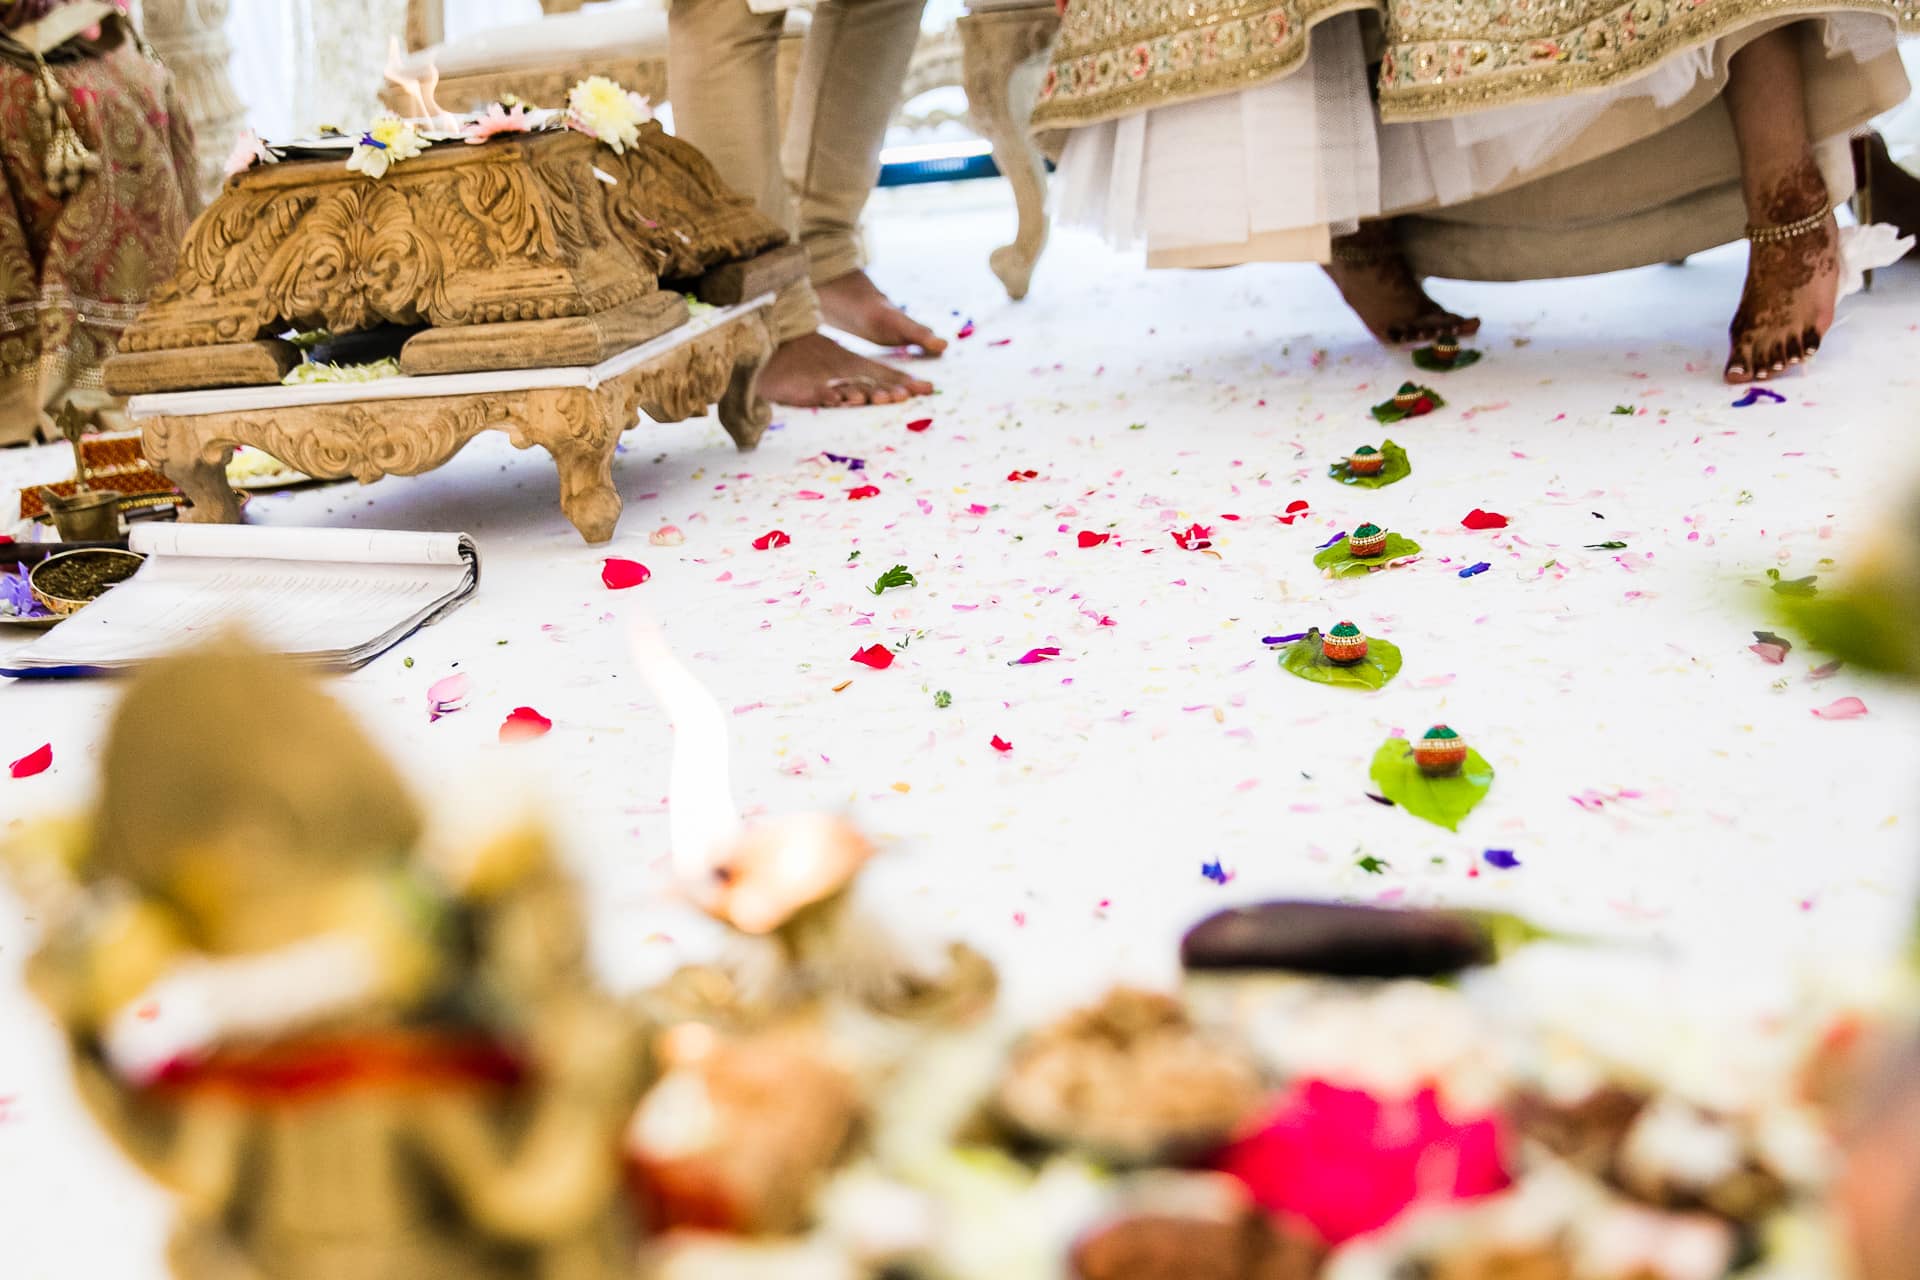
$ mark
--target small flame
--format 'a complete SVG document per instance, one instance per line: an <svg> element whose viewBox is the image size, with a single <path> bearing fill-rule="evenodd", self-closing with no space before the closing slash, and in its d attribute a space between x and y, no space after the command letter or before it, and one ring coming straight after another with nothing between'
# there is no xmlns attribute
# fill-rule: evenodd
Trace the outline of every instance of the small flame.
<svg viewBox="0 0 1920 1280"><path fill-rule="evenodd" d="M633 625L632 646L637 667L672 722L675 736L669 782L669 818L675 876L686 886L708 886L724 852L739 840L743 824L731 793L727 723L721 708L709 692L674 654L659 627L643 619Z"/></svg>
<svg viewBox="0 0 1920 1280"><path fill-rule="evenodd" d="M448 113L435 101L434 93L441 78L436 65L429 60L424 81L407 74L405 60L400 42L397 37L390 40L389 55L384 73L386 79L404 91L409 101L411 119L426 122L436 129L449 130L457 127L457 118Z"/></svg>

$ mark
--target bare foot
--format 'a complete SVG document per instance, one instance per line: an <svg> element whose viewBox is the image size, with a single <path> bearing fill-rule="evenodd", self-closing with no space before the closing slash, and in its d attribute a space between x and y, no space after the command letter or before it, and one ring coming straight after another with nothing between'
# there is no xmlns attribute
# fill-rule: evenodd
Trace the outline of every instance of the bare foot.
<svg viewBox="0 0 1920 1280"><path fill-rule="evenodd" d="M914 347L929 356L939 356L948 344L929 328L912 319L881 292L864 271L857 270L815 287L822 313L828 324L880 346L889 348Z"/></svg>
<svg viewBox="0 0 1920 1280"><path fill-rule="evenodd" d="M1389 222L1378 220L1362 223L1357 234L1334 241L1333 262L1324 268L1346 301L1377 339L1388 344L1427 342L1440 337L1466 337L1478 332L1480 320L1451 313L1430 298L1404 258Z"/></svg>
<svg viewBox="0 0 1920 1280"><path fill-rule="evenodd" d="M1740 305L1730 325L1730 353L1724 375L1729 384L1766 380L1814 356L1834 318L1839 275L1837 222L1830 213L1811 229L1785 238L1751 241L1748 275ZM1758 227L1784 227L1825 210L1829 191L1810 154L1772 183L1753 216Z"/></svg>
<svg viewBox="0 0 1920 1280"><path fill-rule="evenodd" d="M899 403L915 396L932 394L932 384L850 351L817 331L777 346L758 380L759 394L776 403L800 407L845 407Z"/></svg>
<svg viewBox="0 0 1920 1280"><path fill-rule="evenodd" d="M1853 139L1853 154L1857 186L1868 195L1868 213L1872 221L1893 224L1902 236L1920 235L1920 178L1899 165L1890 156L1884 138L1877 132Z"/></svg>

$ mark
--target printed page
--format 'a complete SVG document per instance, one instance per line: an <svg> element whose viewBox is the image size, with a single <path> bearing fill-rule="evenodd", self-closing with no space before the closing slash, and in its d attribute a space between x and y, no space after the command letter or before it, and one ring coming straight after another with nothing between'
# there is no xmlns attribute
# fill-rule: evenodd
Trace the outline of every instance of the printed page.
<svg viewBox="0 0 1920 1280"><path fill-rule="evenodd" d="M155 557L212 557L266 561L304 561L327 564L461 565L463 547L472 545L465 534L401 531L148 523L136 526L130 535L130 550Z"/></svg>

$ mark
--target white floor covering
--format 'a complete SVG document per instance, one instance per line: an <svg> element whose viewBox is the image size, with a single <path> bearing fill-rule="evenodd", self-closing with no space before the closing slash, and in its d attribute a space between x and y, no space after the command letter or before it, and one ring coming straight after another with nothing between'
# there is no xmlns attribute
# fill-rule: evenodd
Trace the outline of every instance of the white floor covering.
<svg viewBox="0 0 1920 1280"><path fill-rule="evenodd" d="M1778 996L1800 971L1838 973L1882 963L1907 925L1920 834L1920 697L1845 671L1810 680L1820 657L1800 647L1775 667L1749 651L1753 630L1777 626L1757 579L1841 572L1854 541L1920 475L1920 267L1895 268L1847 306L1816 367L1777 383L1789 402L1738 409L1717 375L1743 269L1740 251L1593 281L1436 289L1486 318L1479 366L1429 377L1374 344L1308 267L1154 276L1077 237L1052 245L1028 302L1009 304L984 265L1012 218L999 183L882 193L873 220L880 282L943 330L973 329L931 372L942 394L907 406L821 413L785 410L757 454L736 455L713 420L635 429L615 469L627 512L610 547L587 548L559 515L549 460L486 436L438 474L256 500L251 520L470 531L485 556L481 594L462 611L336 687L439 806L471 811L498 798L470 778L511 777L555 813L590 896L610 982L641 982L698 930L659 900L669 733L625 657L623 621L644 609L732 712L736 794L754 808L845 807L884 842L873 888L906 919L965 934L1001 959L1012 999L1038 1010L1121 977L1167 981L1179 930L1213 907L1278 894L1497 905L1563 928L1659 944L1716 981ZM32 925L0 894L0 1274L20 1280L159 1278L165 1204L114 1157L74 1103L50 1027L17 984ZM114 688L109 682L0 687L0 764L51 741L54 769L0 786L0 823L85 803ZM1500 771L1492 796L1454 836L1368 799L1367 761L1385 735L1445 719L1469 737ZM1406 670L1378 695L1311 686L1284 674L1261 638L1348 618L1402 646ZM1420 562L1358 582L1324 582L1310 563L1315 546L1368 518L1425 544ZM1412 453L1413 478L1371 495L1328 480L1328 461L1388 433ZM1383 432L1367 410L1412 376L1436 383L1449 406ZM66 473L64 450L0 453L0 489ZM429 724L426 688L457 668L474 679L469 709ZM519 705L554 719L542 741L500 746L497 727ZM617 594L599 582L607 554L645 562L653 580ZM865 589L890 565L909 565L920 585L877 598ZM856 648L909 642L889 671L852 664ZM1218 557L1178 549L1170 531L1209 525ZM1470 533L1459 522L1476 506L1510 516L1508 530ZM1848 695L1866 702L1865 718L1829 722L1812 713ZM750 541L778 527L792 545L761 553ZM672 523L685 545L651 546L648 534ZM1302 498L1312 511L1289 526L1274 518ZM1045 645L1058 661L1009 665ZM822 452L866 459L858 475ZM1114 536L1082 550L1081 530Z"/></svg>

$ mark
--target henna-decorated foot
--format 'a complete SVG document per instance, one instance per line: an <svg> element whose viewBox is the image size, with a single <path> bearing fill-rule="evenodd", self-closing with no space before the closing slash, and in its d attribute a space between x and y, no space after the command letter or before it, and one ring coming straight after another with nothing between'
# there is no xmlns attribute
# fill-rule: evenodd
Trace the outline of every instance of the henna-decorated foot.
<svg viewBox="0 0 1920 1280"><path fill-rule="evenodd" d="M850 351L818 332L783 343L776 348L759 377L758 392L768 400L789 406L830 408L898 403L933 391L932 384Z"/></svg>
<svg viewBox="0 0 1920 1280"><path fill-rule="evenodd" d="M1812 358L1833 321L1839 280L1838 224L1828 209L1828 190L1810 154L1773 181L1750 215L1755 225L1750 241L1748 276L1740 303L1730 327L1730 353L1725 370L1726 381L1737 384L1770 379Z"/></svg>
<svg viewBox="0 0 1920 1280"><path fill-rule="evenodd" d="M864 271L857 270L814 287L827 324L880 346L890 348L913 347L927 356L939 356L946 348L947 342L928 327L914 320L884 295Z"/></svg>
<svg viewBox="0 0 1920 1280"><path fill-rule="evenodd" d="M1377 339L1386 344L1421 343L1444 337L1467 337L1479 331L1480 320L1451 313L1428 296L1403 255L1389 221L1363 222L1356 234L1338 239L1333 243L1333 261L1324 268L1346 301Z"/></svg>

